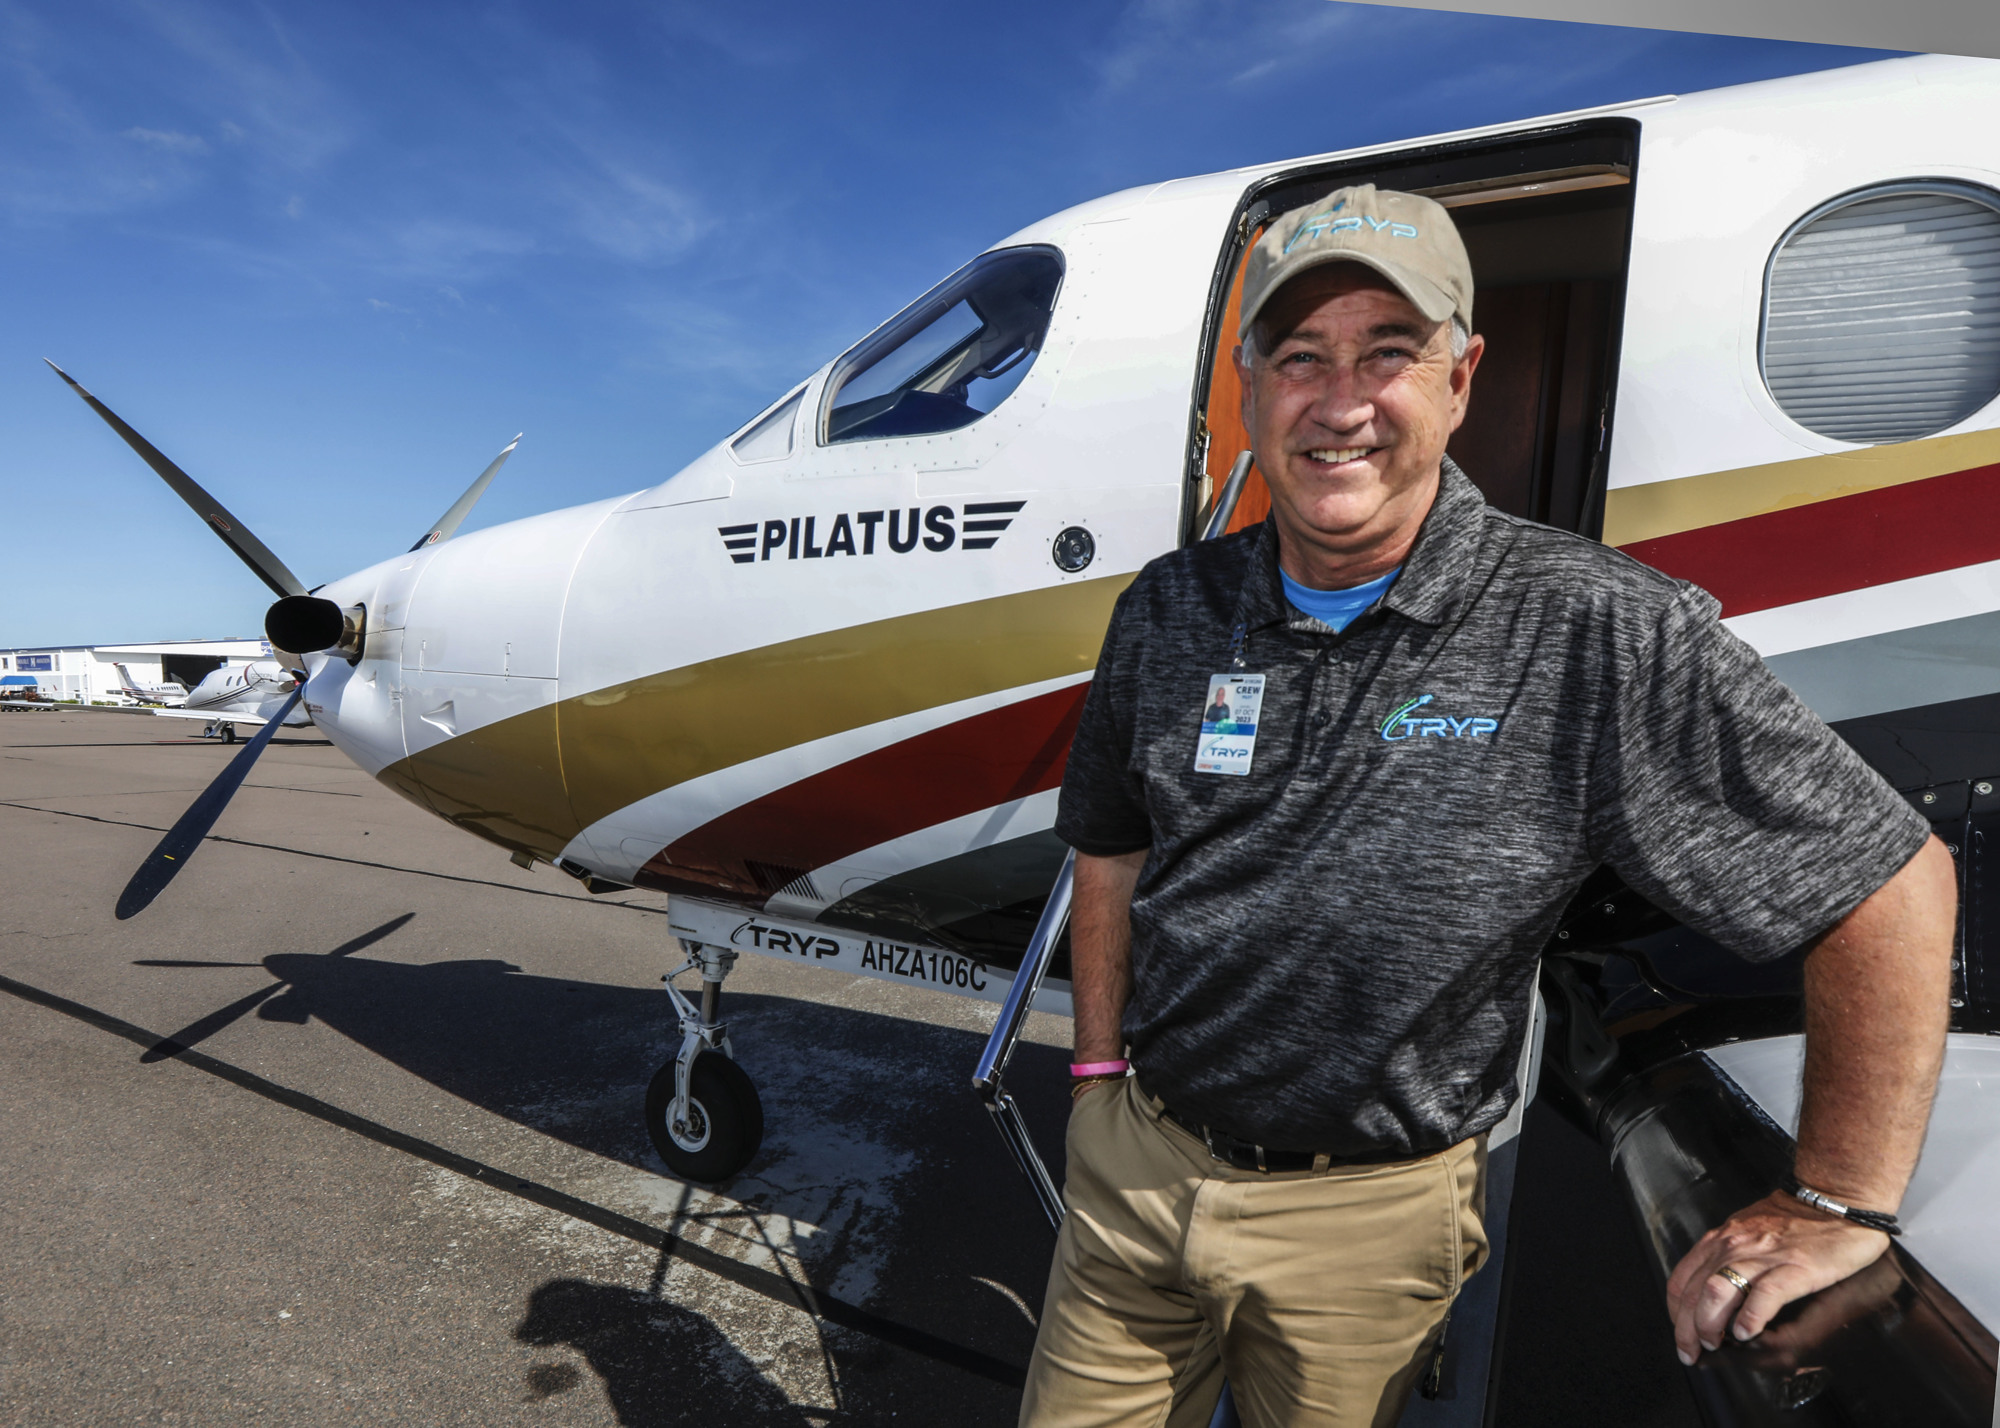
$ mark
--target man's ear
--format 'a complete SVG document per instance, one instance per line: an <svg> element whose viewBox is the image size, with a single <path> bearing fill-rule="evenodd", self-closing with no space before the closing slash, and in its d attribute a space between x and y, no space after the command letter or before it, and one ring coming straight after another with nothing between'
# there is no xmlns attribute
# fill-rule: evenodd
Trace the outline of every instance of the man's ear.
<svg viewBox="0 0 2000 1428"><path fill-rule="evenodd" d="M1450 429L1455 432L1465 419L1469 405L1469 394L1473 376L1484 352L1485 344L1483 335L1475 334L1469 338L1464 352L1454 363L1449 379L1452 414Z"/></svg>
<svg viewBox="0 0 2000 1428"><path fill-rule="evenodd" d="M1239 381L1239 416L1247 433L1252 429L1253 396L1252 365L1246 354L1244 345L1240 343L1232 349L1232 359Z"/></svg>

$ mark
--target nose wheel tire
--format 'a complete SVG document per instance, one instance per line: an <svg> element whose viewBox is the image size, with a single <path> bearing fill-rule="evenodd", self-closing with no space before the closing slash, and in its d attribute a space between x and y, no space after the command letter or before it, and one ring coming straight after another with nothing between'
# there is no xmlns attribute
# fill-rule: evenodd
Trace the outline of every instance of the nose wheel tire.
<svg viewBox="0 0 2000 1428"><path fill-rule="evenodd" d="M761 1145L764 1121L760 1098L749 1076L734 1062L720 1053L704 1050L690 1066L688 1113L685 1123L671 1124L675 1089L675 1062L667 1062L650 1082L645 1103L645 1124L654 1146L671 1171L686 1180L715 1183L735 1175L749 1163Z"/></svg>

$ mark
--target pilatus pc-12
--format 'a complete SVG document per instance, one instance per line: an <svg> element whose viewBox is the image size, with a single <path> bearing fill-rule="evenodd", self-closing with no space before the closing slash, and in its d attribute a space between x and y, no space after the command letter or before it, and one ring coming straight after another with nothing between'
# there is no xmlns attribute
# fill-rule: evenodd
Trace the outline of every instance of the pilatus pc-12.
<svg viewBox="0 0 2000 1428"><path fill-rule="evenodd" d="M438 540L308 591L242 524L111 418L275 592L266 632L309 677L292 698L342 751L397 792L522 863L549 862L590 885L664 892L700 1002L673 991L683 1049L654 1082L646 1120L666 1163L691 1179L726 1178L756 1152L762 1111L718 1017L720 983L745 951L1010 1003L978 1080L1053 1214L1061 1208L999 1085L1008 1035L1043 970L1045 1005L1063 1006L1063 850L1050 830L1066 753L1113 602L1145 561L1206 533L1256 522L1268 503L1246 452L1231 354L1241 260L1267 220L1349 183L1418 191L1449 208L1471 252L1488 355L1451 451L1497 507L1608 542L1719 597L1728 624L1926 815L1960 861L1964 912L1949 1051L1927 1151L1904 1206L1907 1234L1877 1267L1812 1299L1753 1348L1711 1356L1695 1386L1714 1422L1990 1424L2000 1312L2000 1244L1989 1215L2000 1154L2000 602L2000 62L1914 57L1149 185L1038 221L976 257L684 469L635 494ZM1537 1032L1519 1078L1600 1138L1661 1276L1702 1232L1770 1188L1788 1166L1801 1044L1796 963L1750 967L1649 907L1605 873L1588 883L1547 948ZM1459 1303L1444 1396L1412 1404L1412 1422L1478 1422L1508 1267L1504 1254ZM142 908L191 853L280 720L272 719L132 879L120 915ZM1519 1118L1495 1132L1488 1217L1505 1223Z"/></svg>

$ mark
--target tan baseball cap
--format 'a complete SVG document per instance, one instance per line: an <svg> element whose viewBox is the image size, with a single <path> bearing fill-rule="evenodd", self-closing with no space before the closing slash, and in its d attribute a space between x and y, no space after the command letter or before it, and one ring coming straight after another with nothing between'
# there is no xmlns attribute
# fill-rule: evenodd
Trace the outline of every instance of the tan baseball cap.
<svg viewBox="0 0 2000 1428"><path fill-rule="evenodd" d="M1446 209L1429 198L1405 192L1379 190L1368 184L1337 189L1321 200L1286 213L1273 222L1255 244L1246 263L1238 338L1246 334L1266 301L1289 280L1312 268L1336 262L1358 262L1380 273L1432 322L1442 322L1456 313L1471 330L1474 282L1464 244Z"/></svg>

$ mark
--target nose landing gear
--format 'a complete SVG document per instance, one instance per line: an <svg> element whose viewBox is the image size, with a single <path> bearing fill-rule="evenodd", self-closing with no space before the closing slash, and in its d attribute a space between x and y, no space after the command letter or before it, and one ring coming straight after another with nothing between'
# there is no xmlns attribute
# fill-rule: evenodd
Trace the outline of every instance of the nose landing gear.
<svg viewBox="0 0 2000 1428"><path fill-rule="evenodd" d="M678 1016L682 1039L678 1055L654 1076L645 1099L645 1124L657 1151L673 1173L691 1181L712 1182L728 1179L747 1165L760 1146L763 1130L762 1103L748 1075L734 1062L726 1025L719 1017L722 982L739 954L687 941L688 962L663 979ZM671 978L698 966L702 974L702 993L699 1009L673 985Z"/></svg>

